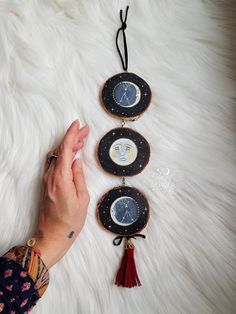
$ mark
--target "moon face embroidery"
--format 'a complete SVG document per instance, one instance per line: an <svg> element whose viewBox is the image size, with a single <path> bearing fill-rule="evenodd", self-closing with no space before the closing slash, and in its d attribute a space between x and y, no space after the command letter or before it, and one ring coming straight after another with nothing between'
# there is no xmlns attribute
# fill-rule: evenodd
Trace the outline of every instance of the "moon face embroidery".
<svg viewBox="0 0 236 314"><path fill-rule="evenodd" d="M115 87L113 91L113 98L117 104L121 106L126 108L135 106L140 100L141 94L141 92L138 86L134 83L128 81L124 81L119 83L115 86Z"/></svg>
<svg viewBox="0 0 236 314"><path fill-rule="evenodd" d="M120 128L112 129L102 137L98 144L97 151L98 160L105 171L106 171L117 176L131 176L141 172L146 166L149 160L150 156L150 147L146 139L142 135L135 131L129 128L125 127Z"/></svg>
<svg viewBox="0 0 236 314"><path fill-rule="evenodd" d="M113 162L117 164L122 166L126 166L132 163L133 163L137 156L138 152L137 146L136 145L133 141L127 138L120 138L113 142L109 150L109 155Z"/></svg>
<svg viewBox="0 0 236 314"><path fill-rule="evenodd" d="M138 116L144 112L148 107L151 101L151 90L147 82L140 77L133 73L126 72L117 74L106 81L102 90L102 104L108 112L115 116L119 118L121 117L124 119L132 118Z"/></svg>
<svg viewBox="0 0 236 314"><path fill-rule="evenodd" d="M133 187L127 186L119 186L110 190L103 195L100 199L97 204L97 217L103 226L109 231L117 234L128 235L134 234L140 232L146 225L148 221L149 217L149 205L147 200L145 196L137 189Z"/></svg>

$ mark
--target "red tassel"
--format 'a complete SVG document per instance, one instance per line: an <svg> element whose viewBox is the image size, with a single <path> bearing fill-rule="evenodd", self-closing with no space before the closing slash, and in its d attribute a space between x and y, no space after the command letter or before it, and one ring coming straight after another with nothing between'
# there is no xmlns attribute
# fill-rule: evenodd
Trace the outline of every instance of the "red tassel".
<svg viewBox="0 0 236 314"><path fill-rule="evenodd" d="M136 286L141 286L141 283L138 276L135 263L134 256L134 246L130 239L126 241L125 250L121 263L120 267L117 273L115 283L117 286L121 286L130 288Z"/></svg>

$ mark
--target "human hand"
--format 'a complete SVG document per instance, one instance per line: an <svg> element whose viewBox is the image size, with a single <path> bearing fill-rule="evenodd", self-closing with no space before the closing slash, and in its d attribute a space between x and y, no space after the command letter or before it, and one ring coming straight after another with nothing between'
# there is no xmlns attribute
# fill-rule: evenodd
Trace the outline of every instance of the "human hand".
<svg viewBox="0 0 236 314"><path fill-rule="evenodd" d="M78 120L75 120L68 129L56 152L58 158L53 160L44 174L43 179L44 190L42 204L41 202L38 226L38 230L35 237L36 241L35 248L39 249L41 253L41 257L48 269L64 256L84 226L87 213L87 208L89 204L90 198L87 188L81 162L78 158L73 161L76 152L83 147L83 141L89 132L88 124L81 128Z"/></svg>

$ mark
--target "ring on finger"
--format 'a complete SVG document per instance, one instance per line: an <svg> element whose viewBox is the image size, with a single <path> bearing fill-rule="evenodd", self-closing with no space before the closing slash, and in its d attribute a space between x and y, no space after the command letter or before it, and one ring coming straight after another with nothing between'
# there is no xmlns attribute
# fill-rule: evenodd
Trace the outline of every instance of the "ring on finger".
<svg viewBox="0 0 236 314"><path fill-rule="evenodd" d="M53 151L52 151L48 153L47 156L47 160L49 167L53 159L57 159L59 157L57 153Z"/></svg>

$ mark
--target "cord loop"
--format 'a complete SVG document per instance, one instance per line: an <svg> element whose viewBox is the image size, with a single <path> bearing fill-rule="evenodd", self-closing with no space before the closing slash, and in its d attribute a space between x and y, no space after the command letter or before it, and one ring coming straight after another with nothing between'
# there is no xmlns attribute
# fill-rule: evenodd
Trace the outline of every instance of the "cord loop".
<svg viewBox="0 0 236 314"><path fill-rule="evenodd" d="M133 234L135 235L127 236L121 235L116 237L113 241L113 243L116 247L117 246L121 244L123 239L125 238L128 242L128 240L134 238L132 239L136 239L136 237L140 237L144 239L146 238L146 236L142 234Z"/></svg>
<svg viewBox="0 0 236 314"><path fill-rule="evenodd" d="M128 67L128 51L126 38L125 29L127 28L127 24L126 24L128 12L129 6L127 6L126 9L125 17L123 20L123 11L121 8L120 13L121 27L118 29L116 37L116 46L121 60L122 64L124 70L127 71ZM123 37L124 55L124 60L121 51L119 47L118 40L120 31L122 31Z"/></svg>

